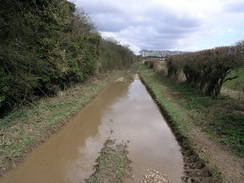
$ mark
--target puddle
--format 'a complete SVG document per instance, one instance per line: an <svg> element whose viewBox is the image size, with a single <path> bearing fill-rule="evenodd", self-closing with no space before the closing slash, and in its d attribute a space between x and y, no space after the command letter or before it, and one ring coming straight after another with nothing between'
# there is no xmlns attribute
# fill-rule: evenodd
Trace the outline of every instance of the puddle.
<svg viewBox="0 0 244 183"><path fill-rule="evenodd" d="M94 164L99 152L107 138L110 137L122 142L128 142L129 158L132 162L134 180L131 182L138 182L146 174L148 169L154 169L166 175L173 183L182 183L181 178L183 175L183 159L179 145L156 105L140 80L136 77L132 83L128 84L121 82L115 82L106 89L79 113L71 120L73 121L68 124L56 134L50 137L48 141L40 146L27 156L26 160L14 169L8 172L5 176L0 178L0 183L79 183L92 174Z"/></svg>

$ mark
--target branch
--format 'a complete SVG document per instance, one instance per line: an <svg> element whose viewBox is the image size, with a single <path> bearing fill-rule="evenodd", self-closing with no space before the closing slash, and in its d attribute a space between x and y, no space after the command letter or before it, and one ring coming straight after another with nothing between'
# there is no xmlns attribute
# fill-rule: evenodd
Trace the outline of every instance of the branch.
<svg viewBox="0 0 244 183"><path fill-rule="evenodd" d="M238 75L235 76L227 78L223 81L223 83L229 80L232 80L238 78Z"/></svg>

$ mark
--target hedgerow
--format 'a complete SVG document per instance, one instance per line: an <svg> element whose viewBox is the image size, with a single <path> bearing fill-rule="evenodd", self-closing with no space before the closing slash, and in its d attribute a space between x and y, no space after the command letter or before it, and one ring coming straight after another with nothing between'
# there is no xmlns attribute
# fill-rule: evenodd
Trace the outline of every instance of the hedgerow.
<svg viewBox="0 0 244 183"><path fill-rule="evenodd" d="M170 56L166 59L167 63L168 71L168 77L172 77L177 78L180 73L183 72L186 78L186 82L192 86L196 88L200 89L200 91L209 96L216 97L219 95L221 87L222 87L223 83L229 80L233 80L239 76L237 75L229 77L231 72L236 69L244 66L244 42L239 42L236 46L220 47L217 48L179 55Z"/></svg>
<svg viewBox="0 0 244 183"><path fill-rule="evenodd" d="M2 0L0 6L0 37L1 39L0 46L0 109L2 114L15 106L27 101L30 101L39 96L54 94L60 89L64 88L75 82L81 82L93 75L98 71L98 67L104 67L99 70L105 70L109 67L106 61L111 58L103 56L103 52L111 52L105 49L112 49L112 52L121 53L113 56L113 65L110 69L116 67L117 65L121 66L131 62L134 54L118 44L110 43L102 39L100 35L96 31L85 13L76 11L75 5L67 0L21 0ZM124 53L128 54L125 57Z"/></svg>

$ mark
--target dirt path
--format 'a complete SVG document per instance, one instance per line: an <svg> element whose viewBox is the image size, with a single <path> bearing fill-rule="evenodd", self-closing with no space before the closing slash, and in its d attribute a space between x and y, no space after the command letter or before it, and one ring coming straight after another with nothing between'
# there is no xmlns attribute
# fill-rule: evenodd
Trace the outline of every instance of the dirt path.
<svg viewBox="0 0 244 183"><path fill-rule="evenodd" d="M240 158L234 155L226 149L220 145L211 140L206 133L202 132L198 127L194 127L191 131L191 135L189 136L191 140L196 146L200 154L201 154L209 159L209 163L211 167L217 166L219 170L222 174L224 178L223 182L226 183L243 183L244 181L244 163L243 159Z"/></svg>
<svg viewBox="0 0 244 183"><path fill-rule="evenodd" d="M184 119L190 123L191 123L189 130L188 128L189 134L189 138L196 148L196 149L202 158L208 160L208 164L210 168L215 169L215 167L217 167L221 174L223 178L223 182L226 183L243 183L244 181L244 159L239 157L235 155L222 145L218 144L211 139L210 139L208 134L205 132L201 130L201 128L195 125L191 121L191 117L187 114L189 114L189 112L180 106L175 99L171 98L171 100L177 108L181 109L184 113ZM175 96L176 94L177 96L176 91L172 92Z"/></svg>
<svg viewBox="0 0 244 183"><path fill-rule="evenodd" d="M223 178L223 183L243 183L244 181L244 159L239 157L235 155L222 145L218 144L211 139L210 139L208 134L205 132L201 130L202 129L194 124L193 123L191 118L189 115L189 111L188 111L180 106L175 99L171 96L170 98L171 102L173 102L176 108L178 108L182 111L184 111L183 119L191 123L188 128L189 136L190 141L194 144L195 148L202 158L208 160L208 164L210 168L215 169L215 167L217 167L221 174ZM178 95L178 92L174 91L172 91L168 93L170 93L174 95Z"/></svg>

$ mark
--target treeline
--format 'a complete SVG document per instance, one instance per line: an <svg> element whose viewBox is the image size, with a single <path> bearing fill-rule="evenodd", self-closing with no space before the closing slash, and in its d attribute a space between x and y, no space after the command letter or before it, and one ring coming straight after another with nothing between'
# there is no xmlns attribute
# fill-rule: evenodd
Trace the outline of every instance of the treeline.
<svg viewBox="0 0 244 183"><path fill-rule="evenodd" d="M109 40L104 40L101 42L100 49L100 64L99 70L102 71L111 70L115 68L118 69L120 69L124 67L128 67L130 65L134 62L136 57L135 56L132 52L131 50L130 50L125 46L120 45L119 43L114 40L110 40L108 39Z"/></svg>
<svg viewBox="0 0 244 183"><path fill-rule="evenodd" d="M103 40L89 21L86 14L81 12L77 12L74 4L65 0L2 0L0 6L0 40L0 107L1 113L24 101L28 101L38 96L54 94L60 89L64 88L72 83L81 82L100 71L104 71L127 66L135 60L134 54L127 48L120 45L114 42Z"/></svg>
<svg viewBox="0 0 244 183"><path fill-rule="evenodd" d="M183 74L187 83L193 87L197 88L203 93L209 96L216 97L219 95L223 83L229 80L232 80L238 77L238 75L233 76L231 73L234 70L244 66L244 42L239 42L236 46L220 47L212 49L196 52L184 54L171 56L166 59L168 70L168 77L178 78L178 76Z"/></svg>

